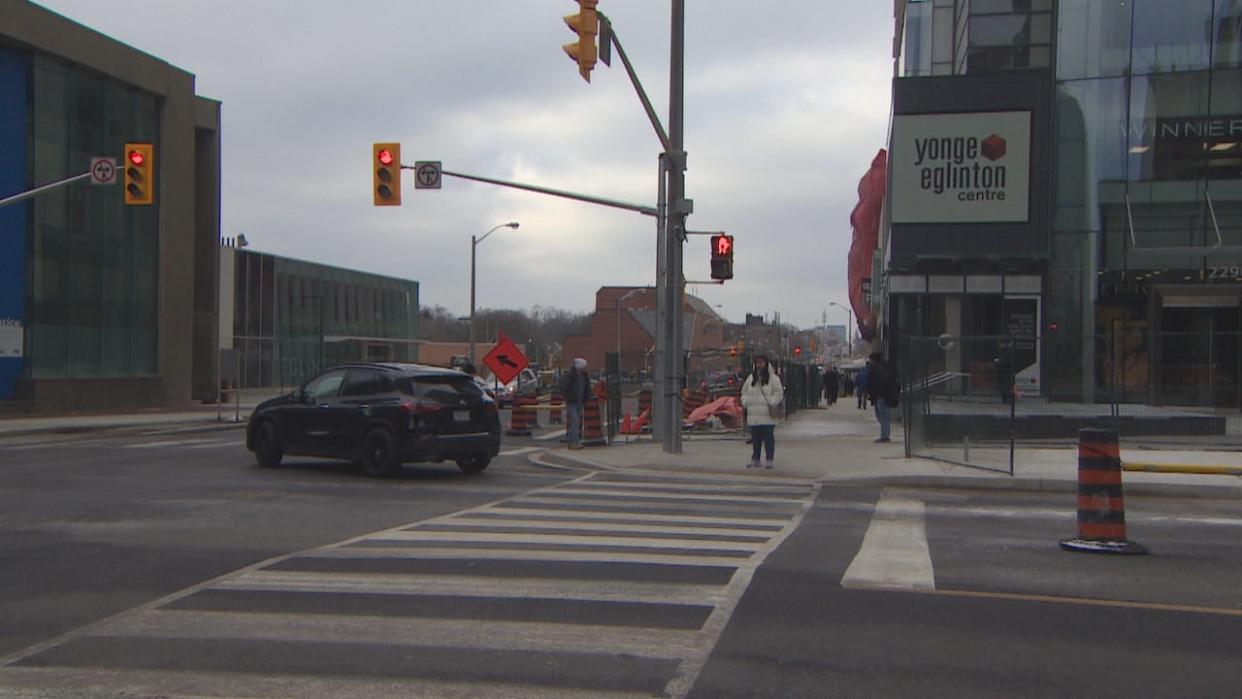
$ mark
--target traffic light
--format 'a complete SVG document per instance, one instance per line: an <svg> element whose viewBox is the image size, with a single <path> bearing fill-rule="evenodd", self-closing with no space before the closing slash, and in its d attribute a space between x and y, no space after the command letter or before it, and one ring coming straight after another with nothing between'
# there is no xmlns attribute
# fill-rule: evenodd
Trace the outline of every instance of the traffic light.
<svg viewBox="0 0 1242 699"><path fill-rule="evenodd" d="M563 45L563 49L578 65L580 74L589 84L590 80L590 74L597 60L598 51L596 40L600 23L595 9L599 0L576 0L580 10L577 14L565 16L564 19L569 28L577 34L578 38L576 42Z"/></svg>
<svg viewBox="0 0 1242 699"><path fill-rule="evenodd" d="M396 206L401 204L401 170L400 143L374 143L373 148L373 187L374 205L379 206Z"/></svg>
<svg viewBox="0 0 1242 699"><path fill-rule="evenodd" d="M124 200L126 205L151 205L154 200L154 167L153 144L147 143L125 143L123 163L124 171Z"/></svg>
<svg viewBox="0 0 1242 699"><path fill-rule="evenodd" d="M799 346L795 346L794 353L796 358L800 359L802 351L801 347Z"/></svg>
<svg viewBox="0 0 1242 699"><path fill-rule="evenodd" d="M725 280L733 278L733 236L725 234L715 234L710 237L711 245L711 278L715 280Z"/></svg>

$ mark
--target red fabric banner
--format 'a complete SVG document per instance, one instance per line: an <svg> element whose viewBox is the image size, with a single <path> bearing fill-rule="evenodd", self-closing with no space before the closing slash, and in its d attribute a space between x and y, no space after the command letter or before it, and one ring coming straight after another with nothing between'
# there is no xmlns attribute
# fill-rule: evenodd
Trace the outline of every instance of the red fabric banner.
<svg viewBox="0 0 1242 699"><path fill-rule="evenodd" d="M859 332L864 339L869 340L875 336L876 322L863 294L863 280L870 278L872 271L872 258L878 243L879 227L882 214L886 185L887 152L881 148L858 185L859 202L851 212L850 221L853 231L852 243L848 256L848 289L850 304L853 309Z"/></svg>

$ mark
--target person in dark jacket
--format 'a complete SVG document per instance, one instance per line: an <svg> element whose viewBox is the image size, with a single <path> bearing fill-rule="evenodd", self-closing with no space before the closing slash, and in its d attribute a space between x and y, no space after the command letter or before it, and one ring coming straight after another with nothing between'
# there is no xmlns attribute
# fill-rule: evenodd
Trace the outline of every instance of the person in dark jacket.
<svg viewBox="0 0 1242 699"><path fill-rule="evenodd" d="M998 344L998 355L992 360L995 368L997 386L1002 402L1006 405L1012 404L1014 399L1014 364L1013 343L1009 340L1001 340Z"/></svg>
<svg viewBox="0 0 1242 699"><path fill-rule="evenodd" d="M840 390L840 375L835 367L830 366L824 376L824 390L826 401L829 406L833 405L837 402Z"/></svg>
<svg viewBox="0 0 1242 699"><path fill-rule="evenodd" d="M587 370L587 361L581 357L576 357L573 361L572 367L561 375L559 387L565 399L567 418L567 438L569 450L582 449L581 438L582 421L585 404L591 395L591 380Z"/></svg>
<svg viewBox="0 0 1242 699"><path fill-rule="evenodd" d="M868 374L866 382L868 398L873 402L876 418L880 425L880 436L875 442L885 443L890 441L892 414L892 408L898 405L900 393L900 384L895 370L880 352L870 354L868 365Z"/></svg>
<svg viewBox="0 0 1242 699"><path fill-rule="evenodd" d="M865 409L867 400L867 387L869 369L866 364L857 375L855 382L855 390L857 397L857 408L861 410Z"/></svg>

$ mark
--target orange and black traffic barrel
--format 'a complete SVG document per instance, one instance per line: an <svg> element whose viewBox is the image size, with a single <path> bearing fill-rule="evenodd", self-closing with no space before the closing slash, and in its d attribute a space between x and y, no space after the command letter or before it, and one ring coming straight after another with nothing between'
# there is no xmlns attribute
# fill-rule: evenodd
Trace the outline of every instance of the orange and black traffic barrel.
<svg viewBox="0 0 1242 699"><path fill-rule="evenodd" d="M1127 539L1121 464L1117 431L1109 429L1085 428L1079 431L1078 464L1077 537L1060 541L1061 548L1069 551L1134 554L1148 553L1146 548Z"/></svg>
<svg viewBox="0 0 1242 699"><path fill-rule="evenodd" d="M600 404L599 399L593 395L585 402L583 413L583 420L581 436L581 445L586 446L600 446L608 444L603 434Z"/></svg>

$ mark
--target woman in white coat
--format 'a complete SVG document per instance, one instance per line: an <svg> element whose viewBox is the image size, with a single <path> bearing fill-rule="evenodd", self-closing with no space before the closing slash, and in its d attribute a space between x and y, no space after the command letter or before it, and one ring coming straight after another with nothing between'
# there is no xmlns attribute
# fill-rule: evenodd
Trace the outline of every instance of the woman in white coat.
<svg viewBox="0 0 1242 699"><path fill-rule="evenodd" d="M769 365L767 357L763 355L756 355L753 360L752 372L743 382L741 401L747 413L747 419L752 435L752 458L747 468L756 468L760 466L761 447L765 453L765 468L772 469L775 449L774 428L779 418L773 415L784 403L784 390L779 377Z"/></svg>

